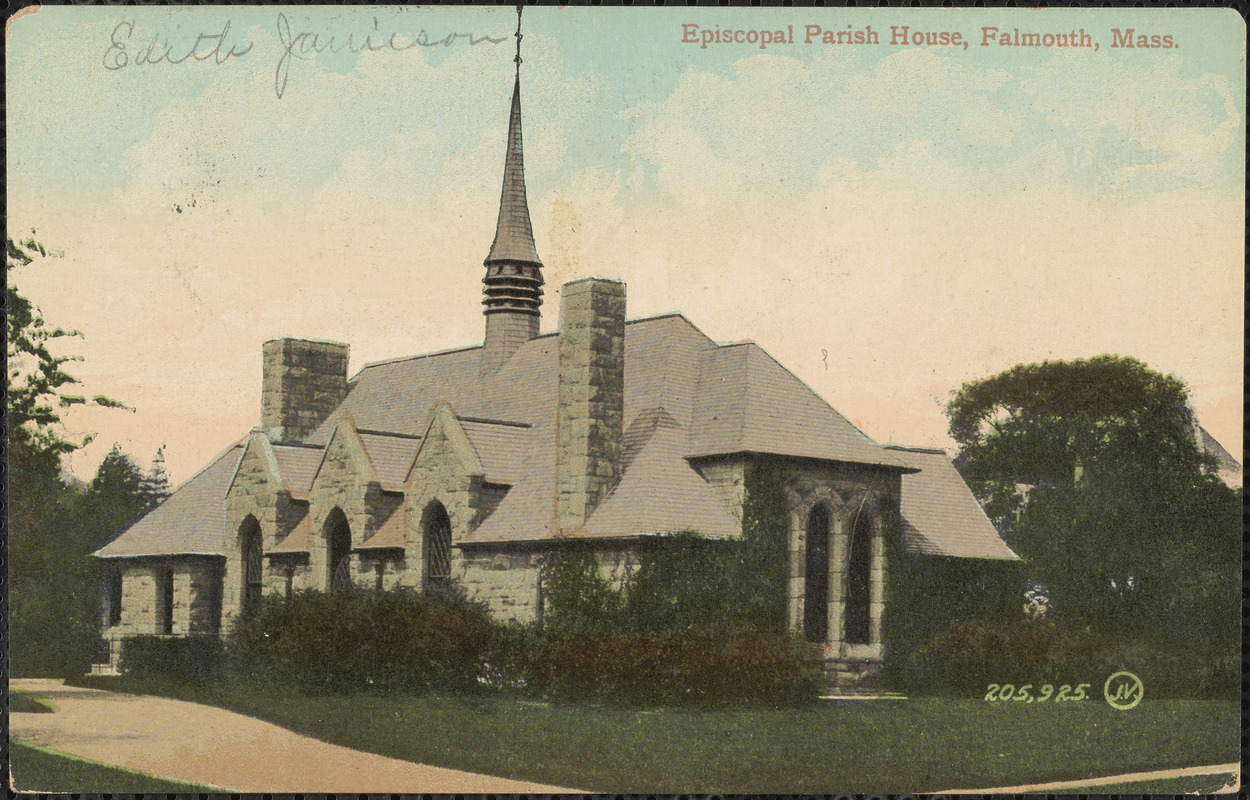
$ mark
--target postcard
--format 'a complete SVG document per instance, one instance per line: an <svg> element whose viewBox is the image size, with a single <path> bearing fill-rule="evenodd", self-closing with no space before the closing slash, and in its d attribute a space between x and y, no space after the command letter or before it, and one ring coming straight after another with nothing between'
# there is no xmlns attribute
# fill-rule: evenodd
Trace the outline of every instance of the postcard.
<svg viewBox="0 0 1250 800"><path fill-rule="evenodd" d="M371 7L367 6L24 7L6 21L10 788L29 792L524 793L1221 793L1239 789L1246 24L1220 9Z"/></svg>

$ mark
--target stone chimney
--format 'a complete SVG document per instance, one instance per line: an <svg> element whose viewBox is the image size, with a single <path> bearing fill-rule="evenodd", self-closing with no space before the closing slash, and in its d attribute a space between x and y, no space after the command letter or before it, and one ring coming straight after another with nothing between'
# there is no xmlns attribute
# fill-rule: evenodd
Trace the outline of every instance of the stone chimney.
<svg viewBox="0 0 1250 800"><path fill-rule="evenodd" d="M347 395L349 345L342 343L312 339L278 338L263 344L263 372L261 428L272 442L300 441L311 435Z"/></svg>
<svg viewBox="0 0 1250 800"><path fill-rule="evenodd" d="M624 380L625 286L621 281L589 278L565 284L561 291L557 425L557 529L562 532L578 528L619 480L623 442Z"/></svg>

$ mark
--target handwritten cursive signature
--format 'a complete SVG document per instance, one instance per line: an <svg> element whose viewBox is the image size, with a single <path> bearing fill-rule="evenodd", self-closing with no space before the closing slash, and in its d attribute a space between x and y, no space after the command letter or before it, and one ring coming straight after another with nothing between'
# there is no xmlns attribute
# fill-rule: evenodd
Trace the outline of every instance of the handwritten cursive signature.
<svg viewBox="0 0 1250 800"><path fill-rule="evenodd" d="M276 67L274 85L276 95L280 100L285 93L292 59L307 60L322 52L339 53L345 50L354 53L361 53L367 50L374 52L385 50L401 52L417 47L451 46L462 38L471 46L486 42L497 44L506 41L507 37L475 36L470 33L450 33L443 37L431 39L423 28L415 37L393 32L388 36L379 32L379 18L373 17L373 30L359 40L354 33L349 33L346 39L313 31L294 31L284 13L279 12L277 19L277 30L282 52Z"/></svg>
<svg viewBox="0 0 1250 800"><path fill-rule="evenodd" d="M132 51L127 48L134 33L135 26L133 21L122 21L115 26L103 58L103 66L113 72L132 66L182 63L189 60L203 62L211 59L218 65L223 64L231 58L241 58L251 51L253 44L250 40L243 44L233 43L225 47L232 23L228 19L219 33L199 33L191 46L179 55L174 56L174 46L158 34L144 45L139 45Z"/></svg>

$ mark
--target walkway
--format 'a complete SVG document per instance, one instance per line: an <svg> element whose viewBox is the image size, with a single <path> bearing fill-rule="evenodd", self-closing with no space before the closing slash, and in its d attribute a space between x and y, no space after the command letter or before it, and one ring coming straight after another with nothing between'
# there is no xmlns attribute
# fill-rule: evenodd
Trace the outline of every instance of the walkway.
<svg viewBox="0 0 1250 800"><path fill-rule="evenodd" d="M572 790L408 762L357 751L303 736L263 721L218 708L164 698L130 695L66 686L53 679L15 679L10 687L25 690L52 703L57 713L11 713L9 735L57 751L158 776L245 793L568 793ZM38 791L40 787L20 787L24 790Z"/></svg>
<svg viewBox="0 0 1250 800"><path fill-rule="evenodd" d="M1240 782L1240 766L1237 762L1219 765L1140 772L1095 778L982 789L967 789L943 791L937 794L1006 794L1037 793L1056 794L1084 788L1088 789L1097 787L1187 777L1210 776L1214 778L1231 773L1234 777L1230 783L1218 789L1213 789L1215 794L1236 793Z"/></svg>

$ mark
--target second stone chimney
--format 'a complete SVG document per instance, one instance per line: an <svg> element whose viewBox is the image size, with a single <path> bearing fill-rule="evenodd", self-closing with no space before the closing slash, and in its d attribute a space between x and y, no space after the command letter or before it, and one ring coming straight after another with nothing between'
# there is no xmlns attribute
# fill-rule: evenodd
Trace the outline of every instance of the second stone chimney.
<svg viewBox="0 0 1250 800"><path fill-rule="evenodd" d="M312 339L278 338L263 344L263 368L261 428L272 442L299 442L311 435L344 399L348 390L348 368L349 344Z"/></svg>
<svg viewBox="0 0 1250 800"><path fill-rule="evenodd" d="M557 499L556 522L559 532L571 531L581 526L619 479L623 439L624 389L625 283L599 278L589 278L565 284L561 290L557 424Z"/></svg>

